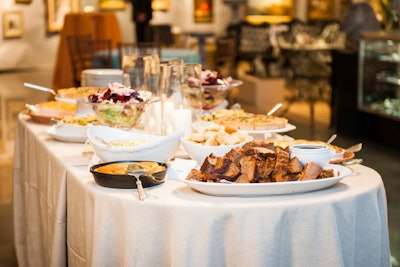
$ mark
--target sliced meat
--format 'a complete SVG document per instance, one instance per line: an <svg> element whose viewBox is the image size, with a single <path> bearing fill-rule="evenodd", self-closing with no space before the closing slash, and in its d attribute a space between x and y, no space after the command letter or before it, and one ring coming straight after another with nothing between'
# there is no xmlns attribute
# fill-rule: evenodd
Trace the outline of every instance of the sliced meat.
<svg viewBox="0 0 400 267"><path fill-rule="evenodd" d="M286 176L289 163L289 152L279 147L276 147L276 158L275 167L272 173L272 180L276 182L281 182L288 181L289 177L287 175Z"/></svg>
<svg viewBox="0 0 400 267"><path fill-rule="evenodd" d="M237 166L237 165L230 161L229 160L229 164L226 165L226 168L224 172L222 173L215 174L215 176L219 179L224 179L230 181L235 181L241 174L240 170Z"/></svg>
<svg viewBox="0 0 400 267"><path fill-rule="evenodd" d="M310 180L317 179L323 169L318 164L313 162L309 162L308 164L307 162L302 172L299 174L298 179L298 180L302 181L303 180Z"/></svg>
<svg viewBox="0 0 400 267"><path fill-rule="evenodd" d="M289 173L300 173L303 169L303 167L300 161L297 157L295 157L291 159L289 163L288 170Z"/></svg>
<svg viewBox="0 0 400 267"><path fill-rule="evenodd" d="M335 175L334 171L333 169L329 169L327 170L323 170L320 174L318 178L325 178L334 177Z"/></svg>
<svg viewBox="0 0 400 267"><path fill-rule="evenodd" d="M245 156L245 155L240 147L236 147L232 149L224 156L226 157L237 165L239 165L240 159Z"/></svg>
<svg viewBox="0 0 400 267"><path fill-rule="evenodd" d="M207 179L205 175L202 171L196 169L192 169L186 178L186 180L199 181L206 181Z"/></svg>
<svg viewBox="0 0 400 267"><path fill-rule="evenodd" d="M256 161L254 157L250 156L244 156L240 161L240 170L242 175L246 175L249 182L255 182L256 180L256 175L255 177L256 171Z"/></svg>

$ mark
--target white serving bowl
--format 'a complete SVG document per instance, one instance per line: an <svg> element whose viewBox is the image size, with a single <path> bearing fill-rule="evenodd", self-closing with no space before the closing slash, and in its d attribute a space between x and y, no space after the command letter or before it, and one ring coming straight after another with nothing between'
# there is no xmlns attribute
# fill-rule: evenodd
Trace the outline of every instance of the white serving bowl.
<svg viewBox="0 0 400 267"><path fill-rule="evenodd" d="M197 143L190 141L188 141L188 137L186 136L181 138L181 143L186 153L201 166L204 161L208 155L209 156L212 153L217 156L222 157L232 149L236 147L240 147L242 146L247 142L251 141L253 137L249 136L245 138L247 138L245 142L242 142L237 144L229 145L209 146Z"/></svg>
<svg viewBox="0 0 400 267"><path fill-rule="evenodd" d="M299 144L293 145L289 147L290 153L291 158L297 157L303 166L307 163L312 162L316 163L322 167L325 167L330 161L335 151L331 150L328 145L322 144L315 144L305 143L303 144Z"/></svg>
<svg viewBox="0 0 400 267"><path fill-rule="evenodd" d="M136 131L127 131L109 127L107 126L98 126L92 125L88 127L87 136L89 141L92 145L97 156L104 162L127 160L142 161L154 161L164 163L171 159L178 149L180 142L180 137L184 134L180 132L177 132L167 136L150 135ZM100 140L108 142L126 140L135 141L133 140L139 141L146 140L146 142L144 143L132 146L113 146L109 144L106 144Z"/></svg>

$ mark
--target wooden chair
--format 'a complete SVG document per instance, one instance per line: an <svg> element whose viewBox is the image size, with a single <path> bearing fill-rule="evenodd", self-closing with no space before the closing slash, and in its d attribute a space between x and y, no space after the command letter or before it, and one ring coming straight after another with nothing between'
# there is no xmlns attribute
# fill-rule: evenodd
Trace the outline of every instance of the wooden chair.
<svg viewBox="0 0 400 267"><path fill-rule="evenodd" d="M112 68L112 40L93 40L90 35L73 35L67 37L68 49L73 70L74 78L74 83L76 87L79 87L81 83L81 72L86 69L95 68Z"/></svg>
<svg viewBox="0 0 400 267"><path fill-rule="evenodd" d="M118 44L118 52L120 64L120 65L122 69L122 60L124 55L135 54L158 54L161 59L161 45L157 42L121 42L119 43Z"/></svg>

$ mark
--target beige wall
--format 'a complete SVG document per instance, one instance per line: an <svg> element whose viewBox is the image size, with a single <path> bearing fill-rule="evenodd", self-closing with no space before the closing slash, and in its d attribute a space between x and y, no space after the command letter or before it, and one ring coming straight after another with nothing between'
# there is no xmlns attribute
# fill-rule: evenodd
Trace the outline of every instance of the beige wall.
<svg viewBox="0 0 400 267"><path fill-rule="evenodd" d="M53 67L55 60L59 38L59 34L48 34L46 31L46 15L45 0L33 0L28 4L16 4L14 0L0 0L0 11L1 15L8 10L22 10L24 19L24 33L21 38L11 39L2 39L3 33L2 20L0 20L0 71L5 70L19 68L42 67ZM223 0L214 0L214 21L211 23L194 23L192 15L193 13L193 0L170 0L171 6L169 11L165 12L156 11L151 24L160 24L167 23L173 26L177 26L183 31L213 32L217 35L222 34L232 19L231 10L229 6L223 3ZM134 26L131 19L131 7L129 4L126 10L115 12L119 20L124 40L129 41L133 40L133 36ZM305 19L307 0L295 0L296 6L296 18ZM245 9L243 6L239 12L239 16L244 16ZM80 0L83 2L96 0Z"/></svg>

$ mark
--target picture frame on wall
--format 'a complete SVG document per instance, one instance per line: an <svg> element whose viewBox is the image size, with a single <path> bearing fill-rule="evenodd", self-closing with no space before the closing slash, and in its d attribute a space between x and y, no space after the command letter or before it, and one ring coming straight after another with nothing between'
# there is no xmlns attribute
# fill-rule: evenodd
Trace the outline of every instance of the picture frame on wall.
<svg viewBox="0 0 400 267"><path fill-rule="evenodd" d="M22 11L18 10L15 10L11 11L7 11L3 12L3 37L4 39L15 38L20 38L23 34L23 30L24 26L23 21L23 15Z"/></svg>
<svg viewBox="0 0 400 267"><path fill-rule="evenodd" d="M336 9L335 0L308 0L307 11L308 16L307 16L309 20L328 20L335 19L336 13Z"/></svg>
<svg viewBox="0 0 400 267"><path fill-rule="evenodd" d="M246 21L253 24L271 23L272 24L283 23L291 21L293 19L295 10L295 0L268 1L262 0L247 0L246 9Z"/></svg>
<svg viewBox="0 0 400 267"><path fill-rule="evenodd" d="M100 10L109 11L125 10L126 8L126 4L124 0L99 0L99 8Z"/></svg>
<svg viewBox="0 0 400 267"><path fill-rule="evenodd" d="M213 1L211 0L194 0L194 22L197 23L211 23L213 20Z"/></svg>
<svg viewBox="0 0 400 267"><path fill-rule="evenodd" d="M170 0L152 0L152 9L155 11L168 11L170 8Z"/></svg>
<svg viewBox="0 0 400 267"><path fill-rule="evenodd" d="M33 1L31 0L15 0L15 3L30 3Z"/></svg>
<svg viewBox="0 0 400 267"><path fill-rule="evenodd" d="M46 0L47 20L47 31L50 32L60 32L63 26L64 20L65 15L71 12L75 12L79 11L79 0Z"/></svg>

